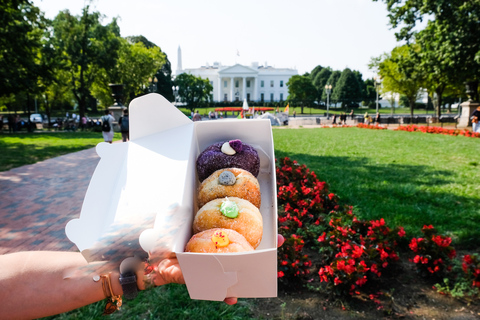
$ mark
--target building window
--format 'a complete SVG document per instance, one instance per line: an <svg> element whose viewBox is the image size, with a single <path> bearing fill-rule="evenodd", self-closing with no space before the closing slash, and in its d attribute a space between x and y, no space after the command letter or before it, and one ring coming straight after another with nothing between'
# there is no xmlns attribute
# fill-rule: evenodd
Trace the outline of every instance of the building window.
<svg viewBox="0 0 480 320"><path fill-rule="evenodd" d="M263 89L264 85L264 80L261 80L261 86Z"/></svg>
<svg viewBox="0 0 480 320"><path fill-rule="evenodd" d="M227 102L228 100L228 95L226 94L224 94L224 101Z"/></svg>
<svg viewBox="0 0 480 320"><path fill-rule="evenodd" d="M264 93L261 93L260 98L261 98L261 102L264 102Z"/></svg>
<svg viewBox="0 0 480 320"><path fill-rule="evenodd" d="M250 101L250 93L247 93L247 101Z"/></svg>
<svg viewBox="0 0 480 320"><path fill-rule="evenodd" d="M239 87L239 83L238 79L235 83L235 87L238 88Z"/></svg>
<svg viewBox="0 0 480 320"><path fill-rule="evenodd" d="M283 101L283 93L280 93L280 101Z"/></svg>
<svg viewBox="0 0 480 320"><path fill-rule="evenodd" d="M282 81L284 80L280 80L280 87L283 87L284 82Z"/></svg>
<svg viewBox="0 0 480 320"><path fill-rule="evenodd" d="M273 87L274 87L274 82L272 79L270 82L270 86Z"/></svg>
<svg viewBox="0 0 480 320"><path fill-rule="evenodd" d="M224 88L227 88L227 81L224 81Z"/></svg>
<svg viewBox="0 0 480 320"><path fill-rule="evenodd" d="M210 81L210 84L213 88L213 81Z"/></svg>
<svg viewBox="0 0 480 320"><path fill-rule="evenodd" d="M274 95L272 92L270 95L270 101L272 101L273 103L274 99Z"/></svg>
<svg viewBox="0 0 480 320"><path fill-rule="evenodd" d="M249 88L250 88L250 80L247 80L246 83L246 87Z"/></svg>

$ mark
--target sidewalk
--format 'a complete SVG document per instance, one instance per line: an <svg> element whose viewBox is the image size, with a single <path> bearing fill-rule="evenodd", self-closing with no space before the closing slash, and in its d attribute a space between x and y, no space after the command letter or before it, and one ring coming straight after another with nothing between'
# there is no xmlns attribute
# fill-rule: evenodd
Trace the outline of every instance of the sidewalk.
<svg viewBox="0 0 480 320"><path fill-rule="evenodd" d="M96 155L95 147L33 164L24 166L0 173L0 254L29 250L76 251L77 249L73 243L69 241L65 234L65 226L67 222L79 216L86 191L92 175L100 158Z"/></svg>

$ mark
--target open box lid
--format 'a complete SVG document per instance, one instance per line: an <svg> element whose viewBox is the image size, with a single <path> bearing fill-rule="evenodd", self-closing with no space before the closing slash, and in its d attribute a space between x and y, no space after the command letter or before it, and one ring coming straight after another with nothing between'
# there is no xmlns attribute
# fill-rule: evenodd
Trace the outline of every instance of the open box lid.
<svg viewBox="0 0 480 320"><path fill-rule="evenodd" d="M251 297L276 296L276 189L272 134L269 120L225 120L194 123L167 100L158 94L148 94L130 102L130 142L113 144L101 143L97 146L97 152L101 158L89 185L79 218L69 222L66 227L67 238L74 242L89 262L103 261L112 268L117 268L122 260L146 251L151 254L153 263L173 253L177 254L191 297L196 299L223 300L226 296ZM196 211L196 193L197 183L195 161L198 154L211 143L230 139L240 139L254 146L259 152L261 163L259 181L262 192L262 215L264 219L264 238L257 251L250 254L216 255L183 253L183 248L191 235L193 218ZM202 281L220 286L210 294L201 286ZM208 272L201 272L200 265L208 268ZM263 261L262 266L258 266L258 261Z"/></svg>

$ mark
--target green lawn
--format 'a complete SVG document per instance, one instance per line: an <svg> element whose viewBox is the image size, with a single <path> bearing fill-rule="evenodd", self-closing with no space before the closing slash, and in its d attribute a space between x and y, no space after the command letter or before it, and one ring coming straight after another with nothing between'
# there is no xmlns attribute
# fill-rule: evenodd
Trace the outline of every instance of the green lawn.
<svg viewBox="0 0 480 320"><path fill-rule="evenodd" d="M7 134L0 135L0 167L0 171L5 171L10 169L28 164L32 164L46 159L93 147L103 141L102 132L56 132L48 133L44 133L29 133ZM114 140L121 140L121 133L115 133Z"/></svg>
<svg viewBox="0 0 480 320"><path fill-rule="evenodd" d="M343 202L354 206L356 214L365 219L379 219L383 217L391 225L402 225L410 235L419 235L420 228L425 224L433 224L438 230L452 235L456 244L471 248L480 247L480 198L479 173L480 157L479 151L480 139L472 138L384 130L380 131L355 128L274 130L275 151L277 158L287 156L304 164L317 173L318 178L329 183L331 190L340 196Z"/></svg>

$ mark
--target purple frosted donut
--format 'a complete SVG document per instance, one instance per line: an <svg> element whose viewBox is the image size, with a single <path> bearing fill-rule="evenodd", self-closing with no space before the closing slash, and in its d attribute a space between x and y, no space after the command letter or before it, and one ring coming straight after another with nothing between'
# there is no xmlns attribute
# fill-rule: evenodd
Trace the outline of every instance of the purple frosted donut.
<svg viewBox="0 0 480 320"><path fill-rule="evenodd" d="M198 175L200 182L201 182L217 170L227 168L239 168L248 171L257 178L259 173L260 163L259 157L257 151L252 146L243 143L239 140L229 140L231 141L219 142L214 144L205 149L198 157L196 162Z"/></svg>

